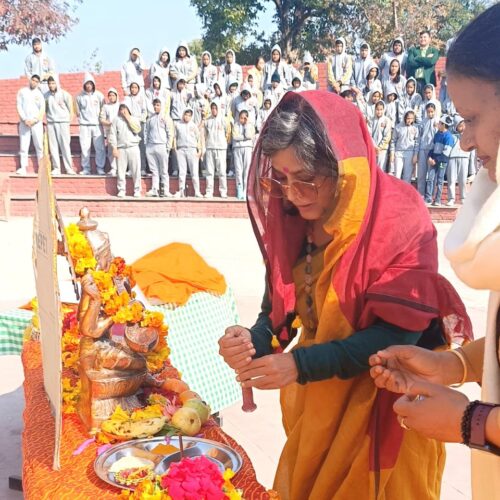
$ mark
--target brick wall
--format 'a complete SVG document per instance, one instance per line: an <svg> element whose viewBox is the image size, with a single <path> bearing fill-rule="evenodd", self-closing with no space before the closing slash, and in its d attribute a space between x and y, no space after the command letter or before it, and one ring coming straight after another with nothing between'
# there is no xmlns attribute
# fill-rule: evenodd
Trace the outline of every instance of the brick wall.
<svg viewBox="0 0 500 500"><path fill-rule="evenodd" d="M15 79L6 79L0 80L0 135L13 135L17 134L18 115L16 109L16 97L18 90L27 84L26 77L22 77ZM114 87L119 91L119 99L122 99L120 77L120 71L107 71L100 75L95 75L96 87L98 89L106 95L109 88ZM59 74L59 76L62 87L73 95L77 95L81 92L83 83L84 73ZM319 77L321 89L326 89L327 73L325 63L319 63ZM436 66L437 75L445 65L445 58L440 58ZM75 120L72 127L72 133L77 133L77 123ZM245 76L250 66L243 67Z"/></svg>

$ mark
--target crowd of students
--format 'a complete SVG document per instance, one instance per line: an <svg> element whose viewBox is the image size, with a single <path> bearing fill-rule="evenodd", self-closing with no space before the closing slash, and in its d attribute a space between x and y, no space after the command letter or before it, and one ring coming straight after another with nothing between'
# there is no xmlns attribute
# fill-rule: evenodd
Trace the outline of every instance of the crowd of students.
<svg viewBox="0 0 500 500"><path fill-rule="evenodd" d="M255 141L267 117L285 94L318 88L318 68L310 54L306 52L300 65L293 65L290 59L285 60L278 45L272 48L269 60L259 56L245 76L233 50L228 50L221 64L214 64L210 52L202 52L200 65L186 43L181 41L174 54L165 48L161 49L155 62L148 69L138 48L133 48L121 69L122 103L115 88L109 88L106 99L97 88L90 72L85 74L81 93L75 99L59 85L53 61L43 52L40 39L34 38L33 51L26 59L25 70L30 85L18 92L17 103L20 120L20 175L26 172L29 144L32 137L38 159L43 156L43 120L46 116L48 144L54 175L61 174L60 154L65 174L74 174L70 148L70 124L75 112L79 120L82 174L91 175L90 150L93 143L97 175L106 175L106 158L109 164L107 175L117 176L117 196L124 197L126 175L133 177L134 197L141 197L141 176L151 173L153 187L145 195L152 197L186 197L186 177L189 172L196 197L213 197L215 174L219 179L219 195L227 198L227 174L236 176L237 199L245 199L246 180ZM455 203L455 184L458 180L461 200L465 198L465 182L476 170L474 154L461 150L459 140L466 124L457 114L446 92L446 77L442 78L439 99L435 92L435 66L440 53L430 45L430 32L424 31L419 34L419 46L406 51L403 39L395 38L388 52L382 55L377 64L372 57L368 43L361 43L358 57L349 56L345 40L339 37L335 43L335 51L327 60L328 88L357 105L364 115L376 149L379 167L409 183L416 175L419 193L430 203L439 205L445 173L452 188L448 190L449 204ZM179 190L171 194L168 175L179 175ZM206 177L206 193L200 193L199 171Z"/></svg>

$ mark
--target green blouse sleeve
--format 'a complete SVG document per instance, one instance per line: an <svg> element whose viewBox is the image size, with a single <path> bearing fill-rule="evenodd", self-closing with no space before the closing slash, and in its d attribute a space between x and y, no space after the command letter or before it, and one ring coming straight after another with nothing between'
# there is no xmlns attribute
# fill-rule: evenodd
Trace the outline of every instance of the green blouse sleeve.
<svg viewBox="0 0 500 500"><path fill-rule="evenodd" d="M254 358L261 357L273 353L272 344L272 324L269 316L271 312L271 304L268 297L267 287L261 305L261 311L253 327L250 328L251 336L253 345L256 351Z"/></svg>
<svg viewBox="0 0 500 500"><path fill-rule="evenodd" d="M336 376L342 379L348 379L363 373L369 369L368 359L374 353L391 345L415 345L422 336L422 332L411 332L385 322L380 321L365 329L356 332L346 339L333 341L295 349L292 351L299 373L297 382L301 384L327 379Z"/></svg>

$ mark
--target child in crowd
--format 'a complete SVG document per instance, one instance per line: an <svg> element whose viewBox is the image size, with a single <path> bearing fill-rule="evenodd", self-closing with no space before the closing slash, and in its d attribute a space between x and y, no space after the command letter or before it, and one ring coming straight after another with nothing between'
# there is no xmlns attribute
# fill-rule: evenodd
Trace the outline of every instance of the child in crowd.
<svg viewBox="0 0 500 500"><path fill-rule="evenodd" d="M15 174L22 175L26 175L28 163L29 146L32 138L34 145L39 166L43 158L43 119L45 112L45 103L44 96L40 88L40 75L33 74L29 81L29 85L19 90L17 94L16 101L17 110L19 117L20 165Z"/></svg>
<svg viewBox="0 0 500 500"><path fill-rule="evenodd" d="M399 111L398 96L394 88L390 86L386 86L387 92L389 93L385 94L386 103L385 114L391 121L394 127L399 121L398 113Z"/></svg>
<svg viewBox="0 0 500 500"><path fill-rule="evenodd" d="M228 106L228 97L225 92L224 86L217 82L213 85L213 94L210 102L216 102L218 109L218 113L227 116L230 114L230 106Z"/></svg>
<svg viewBox="0 0 500 500"><path fill-rule="evenodd" d="M302 76L302 83L304 87L308 90L314 90L318 88L318 83L319 73L317 65L314 62L310 52L306 51L304 52L303 63L300 72Z"/></svg>
<svg viewBox="0 0 500 500"><path fill-rule="evenodd" d="M142 175L147 175L147 163L144 140L144 129L148 114L147 109L147 100L144 92L140 92L140 85L136 82L132 82L129 87L129 94L125 97L124 101L133 116L138 120L141 126L141 130L140 135L141 141L139 144L141 163L141 171Z"/></svg>
<svg viewBox="0 0 500 500"><path fill-rule="evenodd" d="M275 74L279 77L279 81L286 82L286 65L281 56L282 54L281 48L277 44L272 47L271 52L271 59L265 64L264 71L263 91L265 92L272 87L272 79Z"/></svg>
<svg viewBox="0 0 500 500"><path fill-rule="evenodd" d="M201 83L196 83L194 87L194 94L190 96L187 106L193 111L192 121L196 126L201 127L203 121L208 117L209 111L209 102L205 97L205 93L206 89L205 85Z"/></svg>
<svg viewBox="0 0 500 500"><path fill-rule="evenodd" d="M235 80L229 83L227 98L226 102L230 112L232 110L232 106L233 100L237 98L240 95L239 90L239 83Z"/></svg>
<svg viewBox="0 0 500 500"><path fill-rule="evenodd" d="M118 93L114 87L111 87L108 91L107 97L109 101L103 105L100 117L100 122L103 128L105 141L106 141L107 153L108 160L110 165L110 169L107 175L114 176L117 174L117 161L113 154L113 148L109 143L109 136L110 128L113 122L118 115L119 110Z"/></svg>
<svg viewBox="0 0 500 500"><path fill-rule="evenodd" d="M217 81L218 73L217 67L212 63L212 54L208 51L203 51L201 58L201 66L199 67L198 74L196 80L196 84L203 84L205 89L206 89L210 92L212 91L214 83Z"/></svg>
<svg viewBox="0 0 500 500"><path fill-rule="evenodd" d="M70 132L70 123L73 118L73 100L70 94L59 86L55 78L51 75L47 81L49 91L45 95L45 102L47 126L48 145L52 164L52 175L61 175L60 152L63 159L63 163L66 174L73 175L77 172L73 171L70 144L71 139Z"/></svg>
<svg viewBox="0 0 500 500"><path fill-rule="evenodd" d="M292 85L289 90L289 91L299 93L304 91L307 90L302 84L302 80L299 76L295 76L292 80Z"/></svg>
<svg viewBox="0 0 500 500"><path fill-rule="evenodd" d="M379 69L375 62L372 62L368 67L368 71L366 75L365 81L366 81L365 85L362 90L364 97L374 91L378 91L382 93L382 86L381 82L379 78Z"/></svg>
<svg viewBox="0 0 500 500"><path fill-rule="evenodd" d="M264 100L263 106L258 112L258 116L256 124L256 128L258 132L261 132L265 122L268 117L272 111L273 107L272 105L272 101L270 97L266 97Z"/></svg>
<svg viewBox="0 0 500 500"><path fill-rule="evenodd" d="M340 93L340 96L344 99L354 104L359 107L357 102L356 101L357 96L356 91L357 91L361 93L361 90L356 87L356 90L350 89L345 90Z"/></svg>
<svg viewBox="0 0 500 500"><path fill-rule="evenodd" d="M237 199L244 200L246 196L248 171L250 166L254 139L255 135L255 125L248 122L248 111L242 110L239 115L239 120L232 123L232 139L233 157L237 189Z"/></svg>
<svg viewBox="0 0 500 500"><path fill-rule="evenodd" d="M460 201L462 204L466 197L466 184L468 177L475 175L476 151L464 151L461 147L460 140L465 130L466 126L464 119L459 115L454 115L454 129L452 133L454 141L454 144L451 151L446 175L448 183L448 197L447 206L453 206L455 202L456 183L458 182Z"/></svg>
<svg viewBox="0 0 500 500"><path fill-rule="evenodd" d="M422 197L425 197L425 193L428 167L428 157L433 145L434 137L437 131L439 120L435 115L435 103L428 103L426 106L426 116L420 124L420 136L418 156L417 175L417 188Z"/></svg>
<svg viewBox="0 0 500 500"><path fill-rule="evenodd" d="M183 115L188 106L188 103L190 96L186 88L186 82L182 77L176 83L172 92L171 96L171 100L170 115L174 123L182 120Z"/></svg>
<svg viewBox="0 0 500 500"><path fill-rule="evenodd" d="M346 43L344 37L340 37L335 40L335 53L327 58L327 72L329 89L339 94L348 88L352 75L352 58L347 52Z"/></svg>
<svg viewBox="0 0 500 500"><path fill-rule="evenodd" d="M131 50L129 54L129 58L123 65L121 71L121 82L124 95L129 95L130 83L135 82L139 85L140 89L144 89L144 72L146 68L145 64L139 49L136 47Z"/></svg>
<svg viewBox="0 0 500 500"><path fill-rule="evenodd" d="M248 88L251 94L253 101L256 105L257 109L261 109L263 102L263 94L259 87L255 84L253 75L248 73L247 77L247 81L243 88Z"/></svg>
<svg viewBox="0 0 500 500"><path fill-rule="evenodd" d="M361 90L366 87L366 77L374 61L370 53L371 52L369 44L365 42L363 42L360 47L359 56L355 60L353 66L353 70L351 80L351 85Z"/></svg>
<svg viewBox="0 0 500 500"><path fill-rule="evenodd" d="M121 198L125 198L126 180L126 173L128 168L132 177L134 186L134 192L133 196L138 199L141 195L141 179L140 152L139 148L141 127L139 120L133 116L127 104L123 103L119 106L118 116L114 119L110 128L108 140L110 145L113 149L113 154L117 161L117 197Z"/></svg>
<svg viewBox="0 0 500 500"><path fill-rule="evenodd" d="M231 109L232 117L235 122L239 121L239 114L242 110L246 110L248 114L249 119L249 123L255 124L257 119L257 109L256 102L252 97L248 86L244 86L241 91L239 96L232 100Z"/></svg>
<svg viewBox="0 0 500 500"><path fill-rule="evenodd" d="M428 157L428 167L425 197L426 203L432 203L433 206L440 206L445 173L447 168L454 141L453 137L449 129L454 122L448 115L444 115L439 119L438 130L434 137L433 146Z"/></svg>
<svg viewBox="0 0 500 500"><path fill-rule="evenodd" d="M264 97L270 97L273 103L278 104L286 92L284 88L281 83L281 80L279 75L276 71L271 78L271 86L264 92Z"/></svg>
<svg viewBox="0 0 500 500"><path fill-rule="evenodd" d="M441 116L441 104L436 96L435 89L434 85L430 84L426 84L423 89L423 96L421 108L421 116L419 121L423 120L426 114L426 105L429 103L433 103L435 106L435 116L438 120Z"/></svg>
<svg viewBox="0 0 500 500"><path fill-rule="evenodd" d="M146 194L147 197L172 197L169 188L168 161L173 137L173 125L169 116L163 113L163 103L158 97L153 100L154 114L147 119L144 136L145 136L146 153L150 170L152 175L152 188Z"/></svg>
<svg viewBox="0 0 500 500"><path fill-rule="evenodd" d="M389 74L382 78L383 91L384 95L387 95L389 87L395 91L398 97L398 98L403 96L405 92L406 83L406 79L401 73L401 67L400 63L398 59L393 59L390 64L389 69Z"/></svg>
<svg viewBox="0 0 500 500"><path fill-rule="evenodd" d="M83 91L76 98L76 112L79 119L79 134L81 153L81 161L82 169L80 174L85 175L91 175L90 155L91 145L93 143L96 153L97 175L105 175L105 167L106 155L103 130L100 121L101 112L104 105L104 96L100 91L96 90L94 77L89 73L85 73L84 78Z"/></svg>
<svg viewBox="0 0 500 500"><path fill-rule="evenodd" d="M369 125L369 131L374 143L377 154L377 164L384 172L386 171L387 157L392 134L392 122L385 114L385 104L382 99L375 104L375 115Z"/></svg>
<svg viewBox="0 0 500 500"><path fill-rule="evenodd" d="M186 176L188 169L191 177L195 193L195 197L199 198L203 197L200 191L199 182L199 161L201 153L201 144L200 129L192 121L193 111L188 108L183 112L182 120L175 123L175 146L179 171L179 190L175 195L176 198L184 198L186 195Z"/></svg>
<svg viewBox="0 0 500 500"><path fill-rule="evenodd" d="M375 90L368 94L366 100L358 89L354 88L352 89L356 94L356 100L357 104L364 115L367 123L370 123L373 119L375 115L375 106L382 98L382 94L380 90Z"/></svg>
<svg viewBox="0 0 500 500"><path fill-rule="evenodd" d="M403 122L396 126L393 133L391 143L391 156L390 158L391 164L394 164L394 172L396 177L401 179L406 182L411 183L413 169L417 162L418 151L419 147L419 130L415 123L415 111L409 110L404 113Z"/></svg>
<svg viewBox="0 0 500 500"><path fill-rule="evenodd" d="M405 91L403 94L398 100L399 109L398 114L401 123L407 110L411 110L416 114L414 115L419 117L421 113L422 97L416 92L417 84L415 78L411 77L407 81L405 87Z"/></svg>
<svg viewBox="0 0 500 500"><path fill-rule="evenodd" d="M170 74L171 58L169 50L166 48L162 48L158 56L158 60L151 66L149 74L149 79L151 80L157 75L160 79L162 88L167 90L171 90Z"/></svg>
<svg viewBox="0 0 500 500"><path fill-rule="evenodd" d="M220 68L220 74L222 77L227 90L229 91L229 85L232 83L237 82L238 88L243 82L243 74L242 67L236 63L236 58L234 50L228 49L225 54L225 62Z"/></svg>
<svg viewBox="0 0 500 500"><path fill-rule="evenodd" d="M187 42L181 42L177 48L175 57L176 59L170 66L170 77L172 82L176 82L180 79L183 79L186 85L189 85L188 89L191 91L196 79L198 72L198 68L196 58L190 54Z"/></svg>
<svg viewBox="0 0 500 500"><path fill-rule="evenodd" d="M154 107L153 103L154 99L159 99L162 105L162 114L167 115L170 113L170 103L171 99L170 94L170 89L164 88L162 79L158 74L152 78L151 85L145 92L146 100L147 114L148 118L155 114Z"/></svg>
<svg viewBox="0 0 500 500"><path fill-rule="evenodd" d="M230 138L231 131L230 120L223 113L219 113L217 102L212 102L210 106L211 114L204 123L205 143L206 152L205 155L205 164L207 169L205 198L212 198L214 189L214 175L216 171L219 178L219 190L221 198L227 198L227 182L226 178L227 160L227 149Z"/></svg>

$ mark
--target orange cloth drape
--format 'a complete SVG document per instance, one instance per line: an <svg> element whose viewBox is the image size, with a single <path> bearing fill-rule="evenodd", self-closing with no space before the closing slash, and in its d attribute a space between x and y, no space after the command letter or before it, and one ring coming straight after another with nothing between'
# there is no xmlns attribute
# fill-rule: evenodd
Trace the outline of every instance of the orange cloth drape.
<svg viewBox="0 0 500 500"><path fill-rule="evenodd" d="M173 243L157 249L142 257L132 264L133 274L135 280L146 297L158 299L163 303L181 305L185 304L193 293L202 291L221 295L225 293L227 286L224 276L215 269L209 266L204 260L190 245L182 243Z"/></svg>
<svg viewBox="0 0 500 500"><path fill-rule="evenodd" d="M89 437L76 414L64 416L61 449L61 471L52 471L52 465L54 448L54 422L43 386L40 343L35 341L29 341L25 343L22 357L25 376L24 388L25 394L24 428L22 440L23 464L23 497L28 500L104 500L120 498L120 490L109 485L98 478L93 469L97 446L93 443L79 455L73 457L73 452ZM243 467L232 481L235 486L244 490L246 499L264 500L270 498L265 488L258 483L251 462L243 449L216 425L204 428L203 437L223 443L235 449L243 458Z"/></svg>

